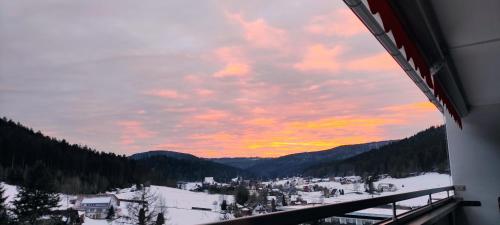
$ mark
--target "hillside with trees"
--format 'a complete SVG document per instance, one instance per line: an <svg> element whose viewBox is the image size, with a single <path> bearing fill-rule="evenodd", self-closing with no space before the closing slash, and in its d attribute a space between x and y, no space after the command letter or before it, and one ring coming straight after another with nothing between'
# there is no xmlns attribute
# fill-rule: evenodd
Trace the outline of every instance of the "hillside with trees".
<svg viewBox="0 0 500 225"><path fill-rule="evenodd" d="M169 186L174 186L176 181L199 181L206 177L213 177L220 182L229 182L232 177L242 176L248 178L253 177L253 174L245 170L217 163L196 157L192 158L178 158L160 155L140 158L136 160L138 168L142 169L141 174L146 177L155 184L161 184Z"/></svg>
<svg viewBox="0 0 500 225"><path fill-rule="evenodd" d="M201 180L205 176L210 176L224 180L240 175L250 175L242 170L199 158L191 159L181 159L159 156L147 157L135 160L125 156L112 153L100 152L87 147L69 143L65 141L46 136L11 120L2 117L0 121L0 181L5 181L10 184L21 185L29 183L28 173L36 164L44 167L53 179L48 180L57 192L68 193L95 193L117 188L122 188L138 183L147 183L170 186L175 185L176 180Z"/></svg>
<svg viewBox="0 0 500 225"><path fill-rule="evenodd" d="M54 179L52 181L59 191L67 193L89 193L101 191L114 187L123 187L131 184L135 182L131 175L136 167L135 163L131 162L124 156L117 155L113 153L98 152L85 146L70 144L64 140L59 140L43 135L40 131L36 132L10 120L3 118L0 122L0 162L0 179L11 184L21 185L28 182L27 177L27 172L37 163L41 164L45 167Z"/></svg>
<svg viewBox="0 0 500 225"><path fill-rule="evenodd" d="M317 176L321 177L328 176L336 176L359 175L364 176L382 174L388 174L394 177L405 177L415 173L432 172L449 173L449 163L448 158L445 126L439 126L437 127L431 127L412 136L389 144L385 146L358 155L351 158L339 161L335 160L315 165L305 169L303 174L309 176Z"/></svg>

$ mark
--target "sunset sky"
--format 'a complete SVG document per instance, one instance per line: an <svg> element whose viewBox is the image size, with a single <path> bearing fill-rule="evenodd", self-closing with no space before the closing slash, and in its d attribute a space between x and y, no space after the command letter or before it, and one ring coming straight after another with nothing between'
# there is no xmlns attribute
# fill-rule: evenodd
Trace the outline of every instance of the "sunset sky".
<svg viewBox="0 0 500 225"><path fill-rule="evenodd" d="M276 1L122 1L83 0L79 1L17 1L0 1L0 114L48 135L101 150L125 154L156 149L174 150L206 157L239 156L278 156L292 153L326 149L340 145L406 137L430 126L443 123L441 114L425 97L341 0L309 1L282 0Z"/></svg>

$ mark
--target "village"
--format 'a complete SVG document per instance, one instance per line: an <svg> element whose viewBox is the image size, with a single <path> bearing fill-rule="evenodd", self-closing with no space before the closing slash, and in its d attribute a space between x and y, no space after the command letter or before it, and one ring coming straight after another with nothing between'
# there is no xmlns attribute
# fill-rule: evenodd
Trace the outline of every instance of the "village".
<svg viewBox="0 0 500 225"><path fill-rule="evenodd" d="M159 224L195 224L213 222L247 216L297 209L325 204L337 203L418 190L431 187L447 186L450 182L448 174L429 173L417 176L399 179L383 176L371 177L363 179L357 176L322 178L312 178L296 177L259 181L237 177L226 183L219 182L212 177L205 177L201 182L177 182L177 187L167 187L144 184L93 195L68 195L60 194L60 209L74 212L66 218L73 220L71 224L93 225L108 224L135 224L142 208L148 217L162 218ZM424 197L398 203L397 209L399 213L404 212L427 203L428 199ZM369 209L357 212L357 215L383 218L387 218L392 213L391 209L382 207L375 209ZM339 224L346 224L358 222L370 224L375 220L344 218L329 218ZM14 196L16 191L15 186L5 185L10 199ZM439 199L439 194L434 197Z"/></svg>

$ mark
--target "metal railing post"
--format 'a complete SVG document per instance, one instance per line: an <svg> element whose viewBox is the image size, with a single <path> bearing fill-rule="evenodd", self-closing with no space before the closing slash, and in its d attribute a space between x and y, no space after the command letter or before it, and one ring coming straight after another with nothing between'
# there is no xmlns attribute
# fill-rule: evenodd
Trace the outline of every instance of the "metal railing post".
<svg viewBox="0 0 500 225"><path fill-rule="evenodd" d="M396 205L396 204L394 201L392 204L393 216L393 220L397 220Z"/></svg>

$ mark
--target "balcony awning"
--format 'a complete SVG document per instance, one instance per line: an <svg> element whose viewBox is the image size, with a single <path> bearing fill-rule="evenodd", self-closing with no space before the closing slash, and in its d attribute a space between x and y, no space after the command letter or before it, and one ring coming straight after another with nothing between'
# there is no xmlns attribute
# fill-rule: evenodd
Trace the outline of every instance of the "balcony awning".
<svg viewBox="0 0 500 225"><path fill-rule="evenodd" d="M452 63L448 62L442 53L436 53L435 49L440 49L439 42L435 37L434 30L428 20L422 12L424 9L413 6L416 13L409 14L400 8L396 8L390 0L344 0L351 9L393 57L407 74L412 79L428 98L440 111L444 113L443 109L446 109L459 126L462 127L461 117L467 113L467 107L463 104L461 112L457 109L457 102L451 99L448 92L437 75L444 76L443 73L452 73L454 69ZM420 20L420 24L411 21ZM419 1L402 1L405 2L421 2ZM410 3L418 5L420 3ZM402 18L403 14L407 18Z"/></svg>

